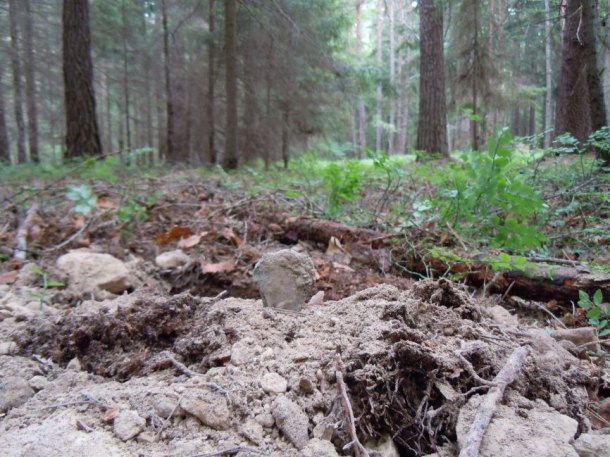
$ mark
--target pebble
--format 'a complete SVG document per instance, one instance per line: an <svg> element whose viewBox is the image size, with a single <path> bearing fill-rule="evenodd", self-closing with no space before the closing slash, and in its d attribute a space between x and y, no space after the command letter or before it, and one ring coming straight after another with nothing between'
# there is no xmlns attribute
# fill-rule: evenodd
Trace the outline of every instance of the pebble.
<svg viewBox="0 0 610 457"><path fill-rule="evenodd" d="M117 437L123 441L127 441L133 438L143 431L146 424L146 420L139 416L137 412L130 410L122 410L114 420L113 428L113 432Z"/></svg>
<svg viewBox="0 0 610 457"><path fill-rule="evenodd" d="M302 451L304 457L339 457L334 446L330 441L314 438L308 442L306 447Z"/></svg>
<svg viewBox="0 0 610 457"><path fill-rule="evenodd" d="M190 397L186 397L182 400L181 405L182 409L189 414L197 418L203 424L217 430L225 430L229 428L230 424L230 412L224 397L217 397L208 402L198 399Z"/></svg>
<svg viewBox="0 0 610 457"><path fill-rule="evenodd" d="M308 426L309 422L308 417L300 407L299 405L285 397L284 395L279 395L273 403L272 408L272 413L276 424L286 438L299 450L303 449L307 444L309 440L308 431Z"/></svg>
<svg viewBox="0 0 610 457"><path fill-rule="evenodd" d="M272 373L267 373L261 378L260 383L261 388L267 393L276 393L274 394L285 393L287 390L287 381L281 376L274 372L270 372Z"/></svg>
<svg viewBox="0 0 610 457"><path fill-rule="evenodd" d="M36 391L39 391L43 389L48 386L49 382L47 378L43 376L39 375L36 375L31 378L28 382L29 386Z"/></svg>
<svg viewBox="0 0 610 457"><path fill-rule="evenodd" d="M275 425L275 421L273 415L269 413L263 413L255 416L255 420L263 427L267 428L271 428Z"/></svg>
<svg viewBox="0 0 610 457"><path fill-rule="evenodd" d="M15 407L21 406L23 404L31 397L35 394L35 392L25 379L17 376L8 376L0 381L0 413L6 412Z"/></svg>

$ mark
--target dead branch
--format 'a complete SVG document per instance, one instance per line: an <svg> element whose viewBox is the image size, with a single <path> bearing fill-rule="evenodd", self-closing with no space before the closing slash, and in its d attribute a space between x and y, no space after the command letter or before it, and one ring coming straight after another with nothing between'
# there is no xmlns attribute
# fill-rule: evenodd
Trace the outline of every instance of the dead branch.
<svg viewBox="0 0 610 457"><path fill-rule="evenodd" d="M203 377L204 375L200 373L194 371L190 369L180 362L168 351L164 351L161 355L177 369L184 374L189 377ZM228 392L217 384L212 382L205 382L201 385L211 388L216 391L223 395L228 396Z"/></svg>
<svg viewBox="0 0 610 457"><path fill-rule="evenodd" d="M348 432L352 441L343 448L353 447L355 457L370 457L370 455L366 448L360 442L357 435L353 410L346 389L341 368L343 365L341 358L338 354L336 357L336 376L338 392L343 404L346 418Z"/></svg>
<svg viewBox="0 0 610 457"><path fill-rule="evenodd" d="M27 237L34 218L37 212L38 208L38 204L33 203L27 211L26 215L23 221L20 225L17 231L16 236L16 248L14 254L14 259L22 261L26 259L27 251Z"/></svg>
<svg viewBox="0 0 610 457"><path fill-rule="evenodd" d="M231 448L214 452L202 454L198 454L191 457L211 457L230 456L235 455L241 452L243 452L260 455L268 455L260 451L255 449L242 446L239 446Z"/></svg>
<svg viewBox="0 0 610 457"><path fill-rule="evenodd" d="M512 353L503 367L493 381L494 385L488 392L479 406L465 441L465 444L458 457L478 457L480 445L489 424L498 404L503 397L505 388L515 380L519 373L529 350L525 347L518 347Z"/></svg>

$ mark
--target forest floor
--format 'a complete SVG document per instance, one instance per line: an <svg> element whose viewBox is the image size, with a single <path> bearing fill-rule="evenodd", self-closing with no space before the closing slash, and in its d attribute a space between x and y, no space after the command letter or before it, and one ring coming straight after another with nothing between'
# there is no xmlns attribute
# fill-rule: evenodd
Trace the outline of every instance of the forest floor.
<svg viewBox="0 0 610 457"><path fill-rule="evenodd" d="M345 201L342 212L344 223L329 220L314 193L284 180L273 186L263 183L268 177L251 170L237 179L224 174L181 171L147 176L126 175L114 180L66 177L0 184L0 454L10 456L173 456L260 455L277 456L394 455L455 455L466 443L476 411L488 409L483 398L499 397L479 455L610 455L610 393L609 340L597 335L607 324L591 326L585 311L575 306L567 279L558 294L534 301L514 295L516 280L501 289L497 272L470 265L467 276L458 266L483 250L448 226L434 227L418 216L415 196L433 191L417 181L404 181L389 199L382 180L358 201ZM604 199L589 212L584 200L565 213L546 259L588 275L592 264L600 268L594 282L607 302L608 204ZM297 314L264 307L251 273L262 254L288 248L307 254L315 266L317 296ZM608 182L591 177L576 184L598 197L608 191ZM548 203L566 206L579 200L550 190ZM439 266L424 248L446 248ZM389 216L393 202L405 206L405 213ZM447 268L448 251L459 253ZM585 259L588 270L576 268ZM75 213L78 204L90 207Z"/></svg>

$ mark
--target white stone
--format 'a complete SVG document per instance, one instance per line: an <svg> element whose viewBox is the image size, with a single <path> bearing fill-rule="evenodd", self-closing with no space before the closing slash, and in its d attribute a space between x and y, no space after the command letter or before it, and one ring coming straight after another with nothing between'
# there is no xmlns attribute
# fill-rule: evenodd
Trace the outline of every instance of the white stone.
<svg viewBox="0 0 610 457"><path fill-rule="evenodd" d="M275 393L273 394L285 393L287 390L288 381L275 372L270 372L272 373L267 373L261 378L260 383L262 389L267 393Z"/></svg>
<svg viewBox="0 0 610 457"><path fill-rule="evenodd" d="M130 410L122 410L114 420L113 431L116 436L123 441L127 441L133 438L143 431L146 424L146 420L139 416L137 412Z"/></svg>

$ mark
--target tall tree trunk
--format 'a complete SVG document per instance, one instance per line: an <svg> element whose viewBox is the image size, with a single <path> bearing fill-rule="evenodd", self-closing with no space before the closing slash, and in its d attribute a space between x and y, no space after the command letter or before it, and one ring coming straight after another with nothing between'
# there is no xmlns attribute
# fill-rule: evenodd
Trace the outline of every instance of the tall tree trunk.
<svg viewBox="0 0 610 457"><path fill-rule="evenodd" d="M101 155L101 148L98 125L96 116L95 99L93 84L93 68L91 56L91 38L89 24L89 7L88 0L63 0L63 64L66 122L66 151L65 156L69 158L85 155Z"/></svg>
<svg viewBox="0 0 610 457"><path fill-rule="evenodd" d="M607 121L610 125L610 22L606 20L605 25L604 54L604 79L605 95L607 114ZM607 0L607 9L610 10L610 0Z"/></svg>
<svg viewBox="0 0 610 457"><path fill-rule="evenodd" d="M397 148L400 153L406 153L408 142L408 128L410 112L409 102L410 98L410 86L408 80L411 73L411 47L407 45L402 54L403 58L400 64L401 71L400 76L401 93L400 94L401 105L400 110L400 118L398 138L398 144ZM412 25L412 12L409 7L409 3L405 0L401 0L401 21L408 34Z"/></svg>
<svg viewBox="0 0 610 457"><path fill-rule="evenodd" d="M290 135L290 104L288 101L284 101L282 108L282 137L281 152L284 168L287 169L289 162Z"/></svg>
<svg viewBox="0 0 610 457"><path fill-rule="evenodd" d="M155 59L153 63L155 75L155 99L157 146L155 161L160 161L162 157L167 157L167 129L165 116L166 110L166 102L164 98L165 89L164 76L165 63L164 59ZM155 34L155 55L164 55L164 37L162 21L162 13L163 9L160 1L155 3L155 22L154 26Z"/></svg>
<svg viewBox="0 0 610 457"><path fill-rule="evenodd" d="M166 143L166 155L168 160L173 162L176 160L175 141L174 110L170 68L171 64L170 60L169 33L166 0L161 0L162 19L163 41L164 69L166 108L166 133L165 137Z"/></svg>
<svg viewBox="0 0 610 457"><path fill-rule="evenodd" d="M545 60L546 68L545 72L546 80L545 112L544 121L544 147L548 149L551 145L552 139L552 98L553 94L552 81L552 51L551 28L551 21L550 0L545 0Z"/></svg>
<svg viewBox="0 0 610 457"><path fill-rule="evenodd" d="M377 102L376 129L376 150L379 151L382 149L383 133L383 114L382 105L383 97L381 79L381 74L378 74L378 79L376 91ZM383 0L377 0L377 43L376 60L378 72L380 73L382 69L383 59L382 49L383 41Z"/></svg>
<svg viewBox="0 0 610 457"><path fill-rule="evenodd" d="M391 87L395 87L396 78L395 51L396 53L395 44L395 9L394 0L386 0L387 10L389 18L389 81ZM388 136L388 155L394 154L396 135L395 121L396 117L396 102L392 101L390 105L389 121L390 129Z"/></svg>
<svg viewBox="0 0 610 457"><path fill-rule="evenodd" d="M589 90L587 82L587 58L584 47L591 45L584 41L585 36L584 29L593 25L585 22L588 15L584 14L585 0L568 0L565 15L565 24L563 34L558 96L556 109L555 130L555 136L568 132L582 142L586 140L591 130L591 115Z"/></svg>
<svg viewBox="0 0 610 457"><path fill-rule="evenodd" d="M420 52L421 58L419 112L417 142L417 149L435 154L448 154L446 119L446 104L443 49L443 21L442 10L436 6L435 0L420 0Z"/></svg>
<svg viewBox="0 0 610 457"><path fill-rule="evenodd" d="M597 0L583 0L583 13L582 28L583 40L585 44L585 53L587 73L587 81L590 99L591 117L591 127L594 132L607 125L606 107L604 97L600 66L597 51L597 40L596 31L599 24L598 19Z"/></svg>
<svg viewBox="0 0 610 457"><path fill-rule="evenodd" d="M356 145L358 158L363 158L365 149L367 145L366 134L366 111L364 99L360 94L357 101L357 108L355 117L356 119L356 135L357 143ZM356 54L360 59L362 51L362 10L363 0L356 0Z"/></svg>
<svg viewBox="0 0 610 457"><path fill-rule="evenodd" d="M472 80L472 107L473 115L478 116L478 86L477 88L480 61L479 58L479 5L478 1L474 1L473 4L474 8L473 9L474 25L473 29L474 37L473 43ZM472 149L476 151L479 150L479 141L478 126L480 121L474 119L470 119L471 132L472 136Z"/></svg>
<svg viewBox="0 0 610 457"><path fill-rule="evenodd" d="M223 166L227 169L234 169L238 167L239 162L239 158L237 150L238 144L237 140L238 132L237 93L237 48L236 44L237 40L236 35L236 0L225 0L225 43L226 77L225 81L227 106L226 111L225 148L223 160Z"/></svg>
<svg viewBox="0 0 610 457"><path fill-rule="evenodd" d="M216 67L215 18L215 13L214 8L215 4L215 0L209 0L209 14L208 18L209 30L209 37L207 45L208 70L207 93L207 142L208 156L210 163L214 165L218 164L218 160L215 143L215 87Z"/></svg>
<svg viewBox="0 0 610 457"><path fill-rule="evenodd" d="M26 87L26 105L28 121L29 152L31 161L39 162L39 156L38 121L36 87L36 81L35 77L36 71L35 67L36 63L33 50L33 16L31 8L30 0L21 0L24 11L23 20L24 67Z"/></svg>
<svg viewBox="0 0 610 457"><path fill-rule="evenodd" d="M9 141L5 110L4 88L3 85L3 68L0 68L0 163L4 163L7 164L11 163L10 143Z"/></svg>
<svg viewBox="0 0 610 457"><path fill-rule="evenodd" d="M10 51L13 75L14 103L15 120L17 128L17 160L20 164L27 162L26 140L26 132L24 115L23 111L24 99L24 94L22 78L22 73L20 53L19 18L19 8L17 0L9 0L9 23L11 43L11 53Z"/></svg>
<svg viewBox="0 0 610 457"><path fill-rule="evenodd" d="M130 98L129 75L127 33L128 26L125 0L121 0L122 29L123 71L123 103L124 111L123 115L126 137L126 148L127 154L132 148L131 128L130 121L130 115L131 107Z"/></svg>

